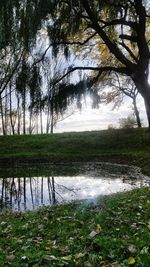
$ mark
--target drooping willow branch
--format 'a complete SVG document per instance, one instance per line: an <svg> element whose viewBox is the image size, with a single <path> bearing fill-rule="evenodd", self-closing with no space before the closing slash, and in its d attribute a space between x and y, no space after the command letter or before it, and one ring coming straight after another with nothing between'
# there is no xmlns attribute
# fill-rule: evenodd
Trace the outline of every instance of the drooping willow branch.
<svg viewBox="0 0 150 267"><path fill-rule="evenodd" d="M99 75L103 73L104 72L110 72L112 71L124 74L128 73L127 72L127 68L125 67L113 67L109 66L99 67L89 67L91 66L86 67L78 66L79 67L69 68L67 69L69 70L52 84L55 85L65 78L67 76L77 70L86 70L84 71L88 70L97 71L99 72Z"/></svg>
<svg viewBox="0 0 150 267"><path fill-rule="evenodd" d="M78 41L71 41L73 42L69 41L55 42L49 44L47 48L45 50L42 56L41 57L41 58L34 62L33 66L41 62L45 57L49 49L55 45L55 46L64 45L80 45L82 46L89 42L94 36L96 36L97 33L95 31L94 33L87 38L87 39L82 42Z"/></svg>

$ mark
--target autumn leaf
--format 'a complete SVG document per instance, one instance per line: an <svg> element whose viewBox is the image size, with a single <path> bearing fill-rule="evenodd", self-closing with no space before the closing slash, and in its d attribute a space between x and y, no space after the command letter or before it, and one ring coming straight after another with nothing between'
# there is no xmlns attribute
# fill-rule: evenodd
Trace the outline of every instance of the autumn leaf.
<svg viewBox="0 0 150 267"><path fill-rule="evenodd" d="M59 249L60 252L65 253L69 252L70 250L68 246L66 246L64 247Z"/></svg>
<svg viewBox="0 0 150 267"><path fill-rule="evenodd" d="M22 245L21 250L25 251L30 247L28 246L23 246Z"/></svg>
<svg viewBox="0 0 150 267"><path fill-rule="evenodd" d="M100 267L109 267L108 262L101 262L99 266Z"/></svg>
<svg viewBox="0 0 150 267"><path fill-rule="evenodd" d="M48 262L54 260L58 260L58 258L53 255L45 255L43 258L44 263L45 262Z"/></svg>
<svg viewBox="0 0 150 267"><path fill-rule="evenodd" d="M133 257L129 257L128 259L128 263L129 265L133 265L135 262L135 258Z"/></svg>
<svg viewBox="0 0 150 267"><path fill-rule="evenodd" d="M0 224L2 226L6 225L8 223L4 221L3 220Z"/></svg>
<svg viewBox="0 0 150 267"><path fill-rule="evenodd" d="M21 260L24 261L28 259L27 256L25 256L25 255L21 257Z"/></svg>
<svg viewBox="0 0 150 267"><path fill-rule="evenodd" d="M6 256L6 260L9 262L13 261L15 258L15 256L13 254L11 255Z"/></svg>
<svg viewBox="0 0 150 267"><path fill-rule="evenodd" d="M137 251L136 246L131 244L131 245L128 246L128 251L132 253L135 253Z"/></svg>
<svg viewBox="0 0 150 267"><path fill-rule="evenodd" d="M75 259L78 259L84 257L86 253L79 253L75 255Z"/></svg>
<svg viewBox="0 0 150 267"><path fill-rule="evenodd" d="M67 255L69 256L64 256L60 258L63 260L70 261L72 259L72 255Z"/></svg>
<svg viewBox="0 0 150 267"><path fill-rule="evenodd" d="M101 232L102 230L101 226L99 225L101 224L97 224L96 226L96 230L97 234Z"/></svg>
<svg viewBox="0 0 150 267"><path fill-rule="evenodd" d="M149 221L147 226L150 231L150 221Z"/></svg>
<svg viewBox="0 0 150 267"><path fill-rule="evenodd" d="M57 249L56 242L56 240L52 241L49 241L47 244L46 248L44 249L49 250L52 249L50 248Z"/></svg>

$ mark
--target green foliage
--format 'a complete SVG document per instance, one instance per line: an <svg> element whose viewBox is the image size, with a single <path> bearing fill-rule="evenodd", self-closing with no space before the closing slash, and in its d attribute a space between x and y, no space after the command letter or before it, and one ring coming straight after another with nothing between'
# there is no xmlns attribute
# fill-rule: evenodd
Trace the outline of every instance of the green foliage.
<svg viewBox="0 0 150 267"><path fill-rule="evenodd" d="M0 3L0 11L1 9L0 16L0 50L4 48L10 43L12 44L12 41L16 42L14 41L16 40L12 38L15 37L15 32L13 27L11 26L18 26L16 25L18 21L18 17L17 16L15 20L14 17L13 11L15 8L16 12L17 15L18 11L18 1L14 0L12 1L8 0L4 1L2 0Z"/></svg>
<svg viewBox="0 0 150 267"><path fill-rule="evenodd" d="M24 61L23 59L22 64L19 74L18 72L18 76L16 80L16 90L21 93L22 93L24 88L26 88L27 83L28 85L29 79L28 81L30 70L29 66L25 60Z"/></svg>
<svg viewBox="0 0 150 267"><path fill-rule="evenodd" d="M15 43L19 42L28 51L35 43L35 38L38 30L41 28L42 24L42 20L46 17L48 10L50 10L54 4L53 5L53 1L43 0L45 1L39 0L41 1L29 0L28 1L22 0L6 0L0 2L0 8L1 12L0 17L0 49L4 48L8 45L13 45L15 41Z"/></svg>

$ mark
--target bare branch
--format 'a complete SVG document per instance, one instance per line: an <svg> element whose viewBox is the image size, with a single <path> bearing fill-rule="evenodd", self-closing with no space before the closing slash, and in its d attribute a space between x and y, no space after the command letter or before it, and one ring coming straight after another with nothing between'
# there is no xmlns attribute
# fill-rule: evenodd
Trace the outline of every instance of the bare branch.
<svg viewBox="0 0 150 267"><path fill-rule="evenodd" d="M127 68L125 67L114 67L110 66L98 67L87 67L77 66L79 67L69 68L68 67L68 71L66 73L53 83L53 85L57 84L58 83L62 80L67 76L77 70L86 70L84 71L88 70L97 71L99 72L99 76L104 72L110 72L112 71L124 74L128 73Z"/></svg>
<svg viewBox="0 0 150 267"><path fill-rule="evenodd" d="M120 62L126 66L131 70L133 70L135 67L133 63L125 57L125 56L117 46L115 42L111 40L99 24L97 19L96 19L95 15L90 7L89 2L85 0L81 0L81 2L91 21L93 25L92 26L92 27L102 39L106 44L110 51Z"/></svg>
<svg viewBox="0 0 150 267"><path fill-rule="evenodd" d="M119 38L123 39L124 41L124 39L127 40L131 41L132 42L137 42L138 41L137 36L131 36L126 34L123 34L119 35Z"/></svg>
<svg viewBox="0 0 150 267"><path fill-rule="evenodd" d="M117 19L110 21L99 20L99 22L103 23L105 27L110 26L123 25L128 26L136 31L137 29L137 24L136 22L128 21L127 21L123 18L119 19Z"/></svg>
<svg viewBox="0 0 150 267"><path fill-rule="evenodd" d="M138 60L131 50L130 49L126 44L122 42L118 42L118 44L119 44L126 49L126 50L135 61L137 64Z"/></svg>
<svg viewBox="0 0 150 267"><path fill-rule="evenodd" d="M51 43L46 49L40 59L39 59L33 63L33 67L34 66L39 63L43 60L44 60L44 58L46 55L51 46Z"/></svg>
<svg viewBox="0 0 150 267"><path fill-rule="evenodd" d="M11 93L15 91L15 88L13 88L13 89L3 96L3 98L1 95L1 100L5 99L6 97L11 95ZM0 94L2 94L1 92Z"/></svg>

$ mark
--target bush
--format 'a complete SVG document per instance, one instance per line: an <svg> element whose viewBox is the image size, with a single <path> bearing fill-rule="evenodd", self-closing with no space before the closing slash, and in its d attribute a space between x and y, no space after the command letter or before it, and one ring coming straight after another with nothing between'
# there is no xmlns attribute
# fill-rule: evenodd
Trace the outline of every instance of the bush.
<svg viewBox="0 0 150 267"><path fill-rule="evenodd" d="M116 126L112 125L114 124L110 124L109 123L108 128L109 131L117 129L116 128Z"/></svg>
<svg viewBox="0 0 150 267"><path fill-rule="evenodd" d="M136 127L137 125L136 121L134 117L135 116L130 115L126 118L123 118L119 119L119 122L120 128L126 129L130 129Z"/></svg>

